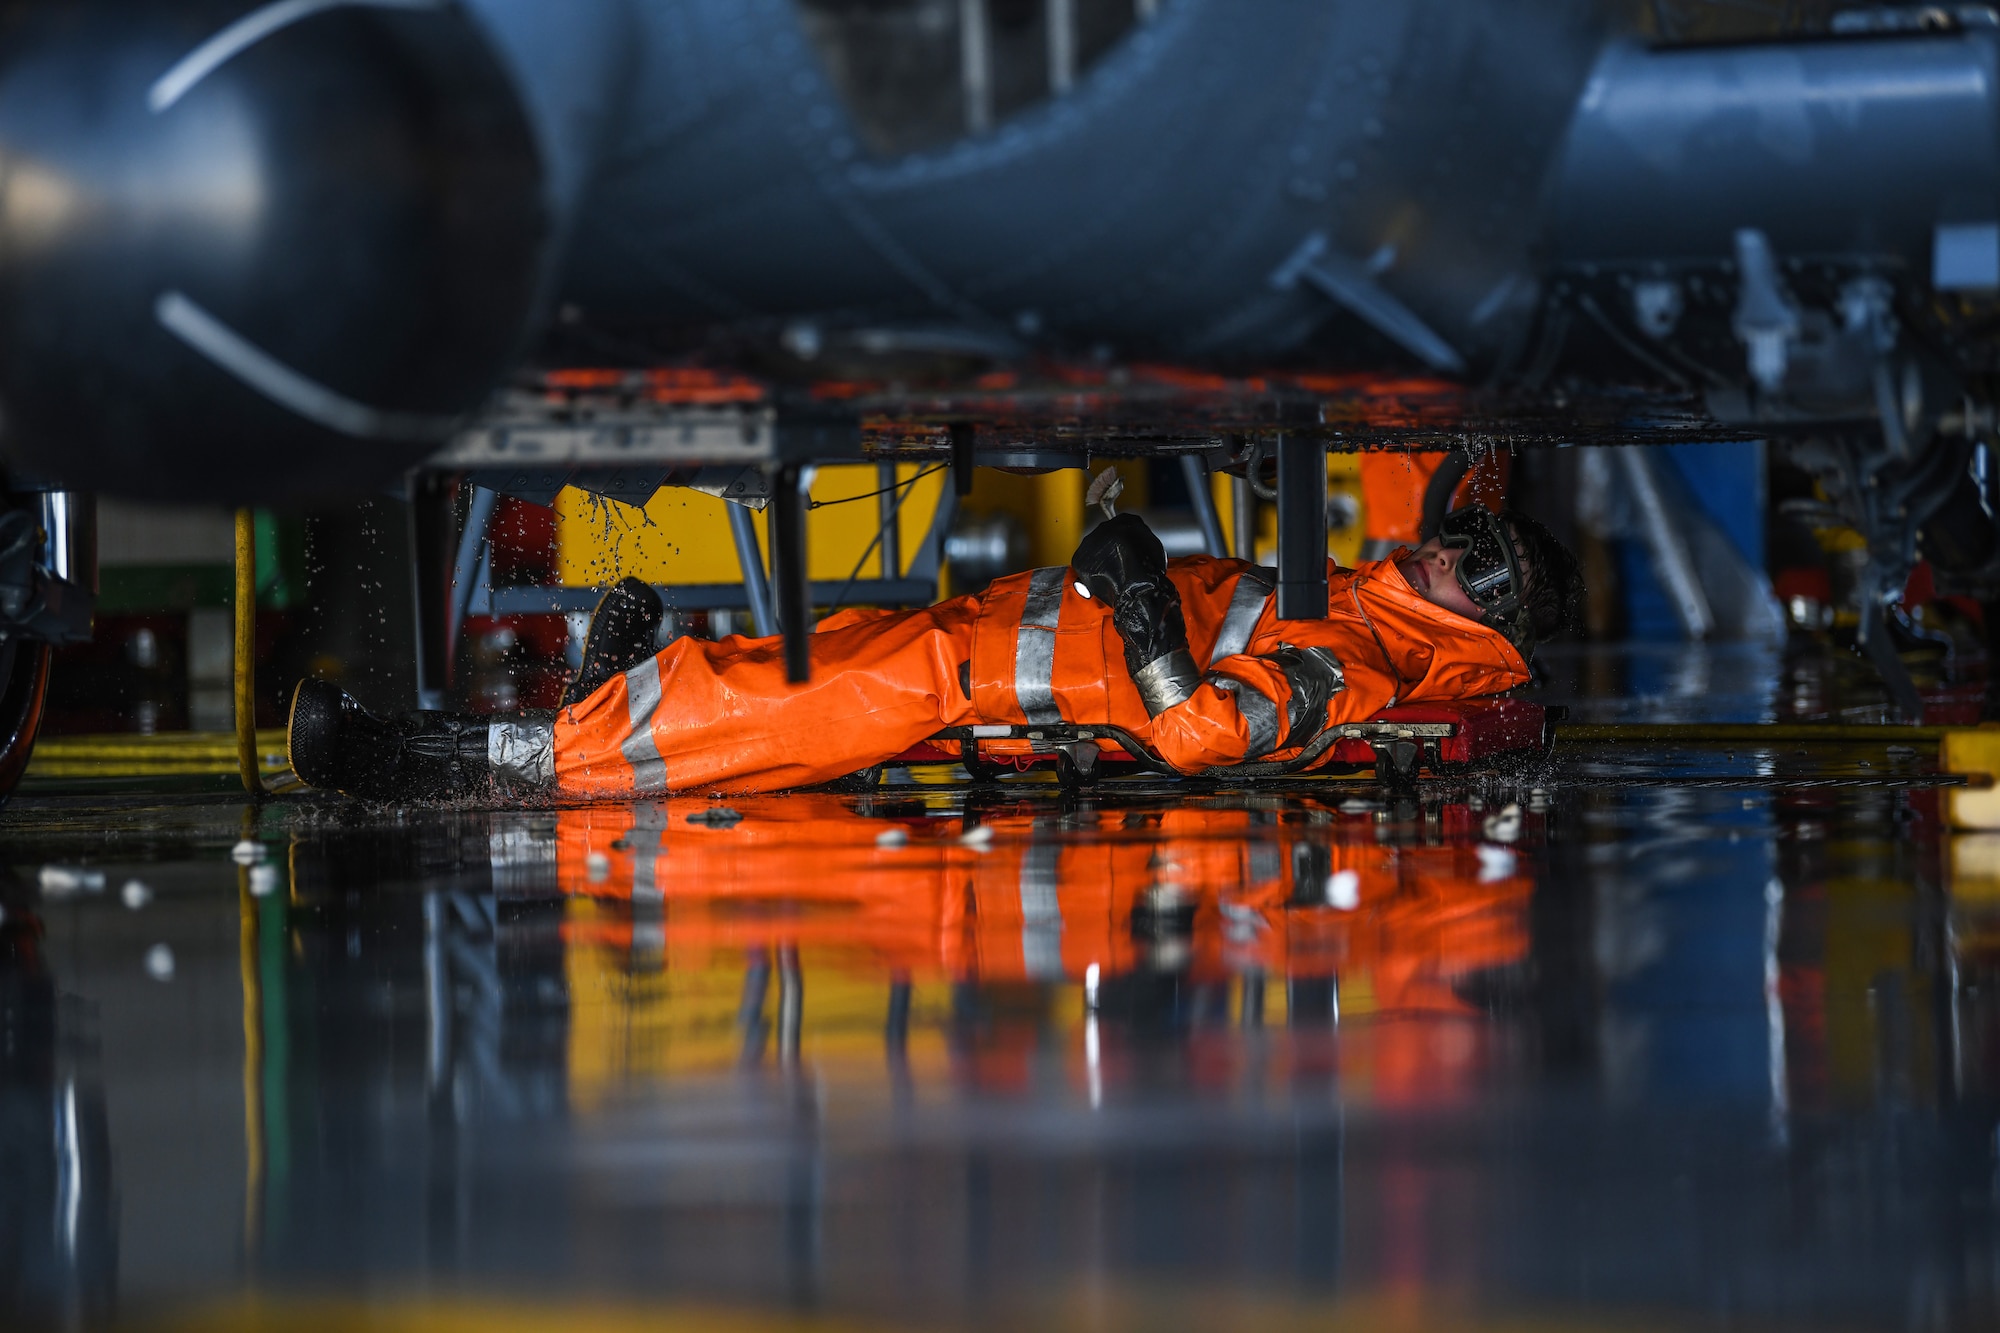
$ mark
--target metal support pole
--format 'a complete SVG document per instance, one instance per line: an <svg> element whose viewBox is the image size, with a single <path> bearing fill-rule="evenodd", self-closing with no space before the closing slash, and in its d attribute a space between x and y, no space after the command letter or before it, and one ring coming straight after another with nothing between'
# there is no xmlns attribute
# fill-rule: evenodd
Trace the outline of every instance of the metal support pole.
<svg viewBox="0 0 2000 1333"><path fill-rule="evenodd" d="M1183 454L1180 460L1193 511L1203 535L1207 553L1216 558L1226 558L1228 551L1215 502L1210 470L1205 457L1193 454Z"/></svg>
<svg viewBox="0 0 2000 1333"><path fill-rule="evenodd" d="M1076 0L1047 0L1045 14L1048 55L1048 80L1051 94L1059 96L1068 92L1074 84L1077 64L1077 43Z"/></svg>
<svg viewBox="0 0 2000 1333"><path fill-rule="evenodd" d="M238 872L239 906L239 971L243 1005L242 1023L244 1038L243 1089L246 1157L244 1234L252 1249L261 1238L263 1182L265 1168L262 1039L264 1016L261 980L257 902L249 887L249 866L241 866ZM244 820L250 827L247 836L256 830L253 819Z"/></svg>
<svg viewBox="0 0 2000 1333"><path fill-rule="evenodd" d="M907 976L897 975L891 979L885 1028L885 1044L892 1062L901 1062L906 1055L913 994L912 984Z"/></svg>
<svg viewBox="0 0 2000 1333"><path fill-rule="evenodd" d="M1640 517L1643 537L1650 549L1660 581L1665 586L1687 639L1701 642L1712 636L1715 626L1714 615L1685 537L1674 522L1651 466L1651 458L1641 447L1629 446L1617 451L1615 457L1624 467L1631 496Z"/></svg>
<svg viewBox="0 0 2000 1333"><path fill-rule="evenodd" d="M454 525L452 511L453 478L435 473L414 473L409 485L409 509L415 625L415 663L417 708L436 711L445 707L449 684L446 636L449 613L446 581L450 576Z"/></svg>
<svg viewBox="0 0 2000 1333"><path fill-rule="evenodd" d="M1278 441L1278 570L1277 616L1284 620L1325 619L1328 606L1327 450L1323 441L1286 436Z"/></svg>
<svg viewBox="0 0 2000 1333"><path fill-rule="evenodd" d="M937 584L945 557L945 546L958 514L958 498L954 490L948 487L942 493L930 527L912 559L906 573L906 578ZM1996 617L1996 623L2000 623L2000 617Z"/></svg>
<svg viewBox="0 0 2000 1333"><path fill-rule="evenodd" d="M768 637L778 632L761 549L755 533L751 510L740 504L727 501L726 506L755 634L759 637Z"/></svg>
<svg viewBox="0 0 2000 1333"><path fill-rule="evenodd" d="M976 427L972 423L957 422L950 425L951 461L955 491L960 500L970 496L973 488L975 461Z"/></svg>
<svg viewBox="0 0 2000 1333"><path fill-rule="evenodd" d="M235 511L235 531L233 669L235 738L240 779L248 792L260 798L264 793L258 758L255 730L256 549L254 512L248 508Z"/></svg>
<svg viewBox="0 0 2000 1333"><path fill-rule="evenodd" d="M1256 555L1256 532L1259 518L1258 499L1251 480L1248 476L1235 476L1232 480L1233 516L1236 558L1254 562Z"/></svg>
<svg viewBox="0 0 2000 1333"><path fill-rule="evenodd" d="M39 492L40 521L44 536L40 556L41 566L57 578L73 585L77 593L94 595L99 592L97 502L93 493L66 490Z"/></svg>
<svg viewBox="0 0 2000 1333"><path fill-rule="evenodd" d="M983 134L991 128L993 116L992 68L986 0L959 0L961 79L965 130L971 134Z"/></svg>
<svg viewBox="0 0 2000 1333"><path fill-rule="evenodd" d="M458 543L446 631L447 679L455 677L460 636L475 592L490 525L499 499L497 492L483 487L474 487L465 528Z"/></svg>
<svg viewBox="0 0 2000 1333"><path fill-rule="evenodd" d="M1293 1029L1338 1028L1340 1019L1338 982L1336 977L1291 978L1287 983L1287 1025Z"/></svg>
<svg viewBox="0 0 2000 1333"><path fill-rule="evenodd" d="M1261 971L1244 974L1241 981L1241 1000L1240 1025L1247 1030L1262 1028L1265 1018L1267 980Z"/></svg>
<svg viewBox="0 0 2000 1333"><path fill-rule="evenodd" d="M807 552L806 505L802 471L796 466L786 465L778 471L767 516L774 601L779 633L783 636L787 678L792 683L805 683L810 675L811 606Z"/></svg>
<svg viewBox="0 0 2000 1333"><path fill-rule="evenodd" d="M897 467L893 461L877 464L877 486L881 493L878 497L878 510L880 518L880 539L881 577L886 580L901 578L903 568L900 547L899 514L897 487Z"/></svg>
<svg viewBox="0 0 2000 1333"><path fill-rule="evenodd" d="M746 1068L753 1068L761 1063L768 1036L768 1024L764 1016L772 969L768 950L759 949L752 952L748 959L739 1005L738 1024L741 1041L740 1064Z"/></svg>
<svg viewBox="0 0 2000 1333"><path fill-rule="evenodd" d="M1857 643L1880 675L1897 719L1906 723L1922 723L1925 711L1921 695L1890 634L1887 622L1889 609L1882 597L1871 586L1862 599Z"/></svg>
<svg viewBox="0 0 2000 1333"><path fill-rule="evenodd" d="M451 908L445 892L434 890L425 893L423 902L424 936L424 973L427 1010L427 1087L434 1095L444 1091L451 1076L454 1043L455 1003L450 961L451 945L449 937Z"/></svg>
<svg viewBox="0 0 2000 1333"><path fill-rule="evenodd" d="M803 1004L803 980L798 949L795 945L780 946L778 953L779 996L778 1001L778 1052L781 1067L796 1067L799 1060L802 1030Z"/></svg>

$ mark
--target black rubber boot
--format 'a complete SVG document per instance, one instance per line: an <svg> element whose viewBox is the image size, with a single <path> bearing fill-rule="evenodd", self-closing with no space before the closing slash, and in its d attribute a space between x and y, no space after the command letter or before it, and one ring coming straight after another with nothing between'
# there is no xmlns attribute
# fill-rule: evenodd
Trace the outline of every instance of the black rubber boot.
<svg viewBox="0 0 2000 1333"><path fill-rule="evenodd" d="M624 673L655 652L657 636L665 611L656 590L642 580L628 575L604 594L593 613L583 649L581 666L561 697L562 708L580 703L617 675Z"/></svg>
<svg viewBox="0 0 2000 1333"><path fill-rule="evenodd" d="M417 712L381 719L364 710L353 698L329 682L302 680L294 693L288 729L289 758L294 772L310 786L377 801L440 801L490 795L494 786L489 754L490 718L437 712Z"/></svg>

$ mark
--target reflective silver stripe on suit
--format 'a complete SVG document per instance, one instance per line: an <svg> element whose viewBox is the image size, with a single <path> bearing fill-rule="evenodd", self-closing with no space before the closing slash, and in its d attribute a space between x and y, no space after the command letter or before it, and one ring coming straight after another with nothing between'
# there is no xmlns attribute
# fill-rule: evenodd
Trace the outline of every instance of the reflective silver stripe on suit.
<svg viewBox="0 0 2000 1333"><path fill-rule="evenodd" d="M532 716L490 723L488 730L488 759L495 781L503 791L519 794L547 791L553 785L555 773L553 718Z"/></svg>
<svg viewBox="0 0 2000 1333"><path fill-rule="evenodd" d="M1060 979L1063 975L1061 949L1063 923L1057 888L1057 874L1061 845L1038 831L1024 853L1020 874L1019 889L1022 917L1022 947L1026 976L1035 979Z"/></svg>
<svg viewBox="0 0 2000 1333"><path fill-rule="evenodd" d="M1240 575L1210 660L1210 666L1226 657L1243 654L1247 650L1265 606L1275 587L1276 571L1266 567L1256 566L1247 569Z"/></svg>
<svg viewBox="0 0 2000 1333"><path fill-rule="evenodd" d="M661 699L661 685L657 658L650 657L625 673L630 725L630 733L620 747L621 754L633 766L635 791L663 791L666 787L666 768L652 732L652 720Z"/></svg>
<svg viewBox="0 0 2000 1333"><path fill-rule="evenodd" d="M1023 608L1022 619L1017 635L1015 689L1018 702L1029 724L1056 724L1064 720L1055 702L1052 684L1056 639L1067 566L1034 570Z"/></svg>
<svg viewBox="0 0 2000 1333"><path fill-rule="evenodd" d="M1218 688L1234 696L1240 713L1250 730L1245 759L1261 758L1277 749L1280 736L1280 719L1277 705L1263 694L1235 679L1211 674L1210 681Z"/></svg>
<svg viewBox="0 0 2000 1333"><path fill-rule="evenodd" d="M634 828L628 836L634 858L632 896L634 903L658 902L663 896L656 883L656 861L662 850L663 833L668 823L665 807L654 803L645 803L634 808Z"/></svg>
<svg viewBox="0 0 2000 1333"><path fill-rule="evenodd" d="M1189 699L1202 681L1201 673L1186 650L1177 650L1148 664L1132 677L1150 717L1155 717Z"/></svg>

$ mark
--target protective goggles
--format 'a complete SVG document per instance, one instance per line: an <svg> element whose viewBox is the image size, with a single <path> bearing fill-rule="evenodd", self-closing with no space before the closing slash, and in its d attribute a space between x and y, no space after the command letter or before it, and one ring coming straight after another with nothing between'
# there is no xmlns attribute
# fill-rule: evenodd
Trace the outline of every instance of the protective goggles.
<svg viewBox="0 0 2000 1333"><path fill-rule="evenodd" d="M1448 513L1439 525L1438 536L1443 547L1462 551L1456 566L1456 578L1466 595L1493 621L1513 622L1521 611L1525 582L1514 543L1503 522L1483 506L1470 505Z"/></svg>

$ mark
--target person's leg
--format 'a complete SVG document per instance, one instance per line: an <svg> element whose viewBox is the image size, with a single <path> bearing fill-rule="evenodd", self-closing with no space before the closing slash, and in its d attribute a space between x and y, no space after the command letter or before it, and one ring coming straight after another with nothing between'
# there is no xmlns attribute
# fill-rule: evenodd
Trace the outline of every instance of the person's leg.
<svg viewBox="0 0 2000 1333"><path fill-rule="evenodd" d="M610 796L663 791L768 791L829 781L890 758L942 729L972 720L959 668L968 660L977 602L965 597L931 608L850 621L812 636L810 681L800 686L787 683L781 640L732 638L716 642L683 639L612 680L582 703L560 711L555 722L555 789L566 796Z"/></svg>
<svg viewBox="0 0 2000 1333"><path fill-rule="evenodd" d="M553 724L549 713L497 717L429 711L382 717L370 713L338 687L323 681L305 680L295 690L288 723L288 751L295 773L309 785L375 800L448 800L545 791L553 784ZM563 703L580 702L614 676L651 657L664 610L656 592L642 581L628 577L606 592L594 611L577 676L564 688Z"/></svg>
<svg viewBox="0 0 2000 1333"><path fill-rule="evenodd" d="M296 690L288 737L293 767L309 785L375 800L485 799L495 795L621 796L663 791L763 791L827 781L886 760L944 727L972 720L960 668L968 659L978 600L962 598L919 611L841 617L812 639L812 681L799 687L786 683L781 640L732 637L716 643L684 639L620 672L580 702L551 715L483 716L425 712L375 717L330 683L307 680Z"/></svg>

